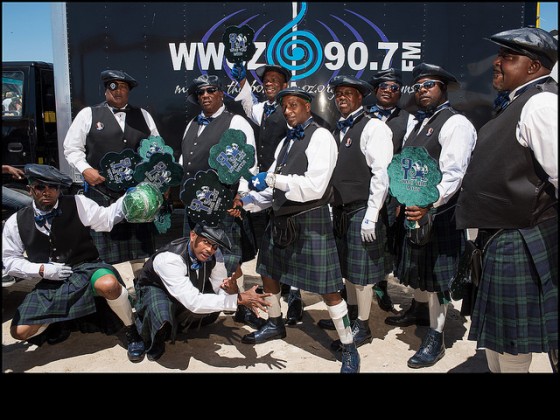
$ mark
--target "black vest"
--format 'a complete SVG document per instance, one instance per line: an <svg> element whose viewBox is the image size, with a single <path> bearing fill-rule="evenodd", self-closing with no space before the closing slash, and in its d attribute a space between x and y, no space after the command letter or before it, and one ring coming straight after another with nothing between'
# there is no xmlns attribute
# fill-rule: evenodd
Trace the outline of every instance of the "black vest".
<svg viewBox="0 0 560 420"><path fill-rule="evenodd" d="M214 257L208 261L202 264L201 268L197 271L190 268L190 258L188 254L188 244L191 237L184 237L175 240L162 247L152 256L145 263L142 270L139 274L137 280L137 284L141 286L149 285L158 287L165 291L171 297L164 285L161 279L154 270L153 265L154 258L160 253L168 251L181 256L189 270L189 278L192 284L202 293L215 293L209 280L212 271L216 264L216 261Z"/></svg>
<svg viewBox="0 0 560 420"><path fill-rule="evenodd" d="M531 227L543 221L557 216L557 208L554 188L548 180L548 176L536 160L531 149L520 145L516 138L516 127L523 107L530 98L542 90L542 85L528 89L493 119L487 122L479 131L476 146L463 181L456 212L458 228L514 229Z"/></svg>
<svg viewBox="0 0 560 420"><path fill-rule="evenodd" d="M194 177L198 171L205 171L210 169L208 161L210 154L210 150L214 145L218 144L223 133L229 128L234 115L225 111L210 122L198 137L198 133L199 125L194 118L189 128L185 134L181 144L184 172L183 179L181 184L183 185L186 179Z"/></svg>
<svg viewBox="0 0 560 420"><path fill-rule="evenodd" d="M256 150L259 172L267 172L274 161L274 153L278 145L286 135L288 129L286 121L282 112L282 107L278 105L275 110L275 111L265 118L264 112L259 128L259 132L256 141Z"/></svg>
<svg viewBox="0 0 560 420"><path fill-rule="evenodd" d="M406 133L408 121L410 114L406 111L398 107L392 113L389 117L385 123L387 124L393 133L392 142L393 140L393 154L396 154L400 152L402 148L403 139Z"/></svg>
<svg viewBox="0 0 560 420"><path fill-rule="evenodd" d="M289 141L286 139L279 154L275 173L285 175L293 174L302 175L306 172L308 165L307 158L305 152L314 133L319 127L318 123L312 122L305 130L305 135L303 139L294 141L284 165L281 165ZM322 198L305 202L299 202L288 200L285 195L285 192L277 189L273 190L273 201L272 208L275 216L295 214L310 209L321 206L328 203L331 196L332 188L329 184Z"/></svg>
<svg viewBox="0 0 560 420"><path fill-rule="evenodd" d="M371 177L371 169L367 164L366 159L360 148L360 140L362 133L370 118L363 113L356 120L356 122L348 129L338 147L338 157L331 181L333 186L334 200L334 205L338 206L351 203L357 201L367 201L369 196L369 188ZM333 134L337 141L340 137L340 130L336 129Z"/></svg>
<svg viewBox="0 0 560 420"><path fill-rule="evenodd" d="M29 206L19 210L17 214L18 229L29 261L37 263L57 262L73 266L81 263L98 261L99 255L90 234L90 228L83 225L79 218L75 198L71 196L61 196L59 200L59 209L63 212L59 216L53 217L50 236L41 233L35 226L33 206Z"/></svg>
<svg viewBox="0 0 560 420"><path fill-rule="evenodd" d="M91 107L92 111L92 122L91 127L86 139L86 161L94 168L99 169L100 160L109 152L120 152L126 149L132 149L136 152L141 140L149 137L151 133L140 108L133 107L128 105L129 110L127 113L124 133L121 129L113 114L112 110L106 106L106 102L99 105Z"/></svg>

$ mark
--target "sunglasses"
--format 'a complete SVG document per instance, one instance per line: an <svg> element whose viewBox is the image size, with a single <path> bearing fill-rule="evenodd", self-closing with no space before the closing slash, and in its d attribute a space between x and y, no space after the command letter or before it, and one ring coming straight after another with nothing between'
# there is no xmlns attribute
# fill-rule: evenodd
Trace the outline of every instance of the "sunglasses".
<svg viewBox="0 0 560 420"><path fill-rule="evenodd" d="M414 92L418 92L419 90L423 88L428 90L432 88L437 84L435 83L439 83L443 84L444 83L438 80L428 80L420 84L416 84L412 85Z"/></svg>
<svg viewBox="0 0 560 420"><path fill-rule="evenodd" d="M400 90L400 86L396 84L381 83L378 87L382 90L389 90L394 93L398 92Z"/></svg>
<svg viewBox="0 0 560 420"><path fill-rule="evenodd" d="M36 184L31 186L31 188L32 188L36 191L42 192L43 191L47 188L54 190L58 190L60 187L59 185L47 184Z"/></svg>
<svg viewBox="0 0 560 420"><path fill-rule="evenodd" d="M201 96L205 94L205 93L212 94L216 93L218 90L218 88L214 87L209 87L211 88L203 89L197 89L196 92L197 96Z"/></svg>

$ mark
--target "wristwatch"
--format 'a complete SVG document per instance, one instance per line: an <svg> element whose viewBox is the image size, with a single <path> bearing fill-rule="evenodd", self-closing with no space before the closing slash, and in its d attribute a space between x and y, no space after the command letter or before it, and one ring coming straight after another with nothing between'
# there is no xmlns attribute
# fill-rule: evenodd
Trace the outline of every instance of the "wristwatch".
<svg viewBox="0 0 560 420"><path fill-rule="evenodd" d="M275 183L276 179L276 175L273 173L268 173L266 176L265 181L268 186L274 188Z"/></svg>

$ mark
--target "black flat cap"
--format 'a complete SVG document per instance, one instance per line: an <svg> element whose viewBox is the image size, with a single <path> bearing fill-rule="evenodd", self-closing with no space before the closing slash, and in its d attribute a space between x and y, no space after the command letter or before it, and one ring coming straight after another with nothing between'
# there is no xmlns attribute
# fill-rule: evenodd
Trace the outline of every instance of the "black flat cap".
<svg viewBox="0 0 560 420"><path fill-rule="evenodd" d="M487 39L501 46L509 49L535 60L539 60L543 66L548 69L552 69L558 58L558 41L548 32L542 29L533 27L522 28L509 30L498 33L491 36Z"/></svg>
<svg viewBox="0 0 560 420"><path fill-rule="evenodd" d="M72 184L72 179L68 176L64 174L57 169L52 166L48 165L32 164L27 164L24 168L24 172L30 184L34 182L39 182L47 184L58 185L65 187L70 187Z"/></svg>
<svg viewBox="0 0 560 420"><path fill-rule="evenodd" d="M369 83L375 88L380 84L384 82L387 82L391 81L396 83L402 86L401 72L394 68L390 68L385 70L380 71L373 75L373 76Z"/></svg>
<svg viewBox="0 0 560 420"><path fill-rule="evenodd" d="M221 227L210 227L200 223L197 223L193 230L196 234L204 237L209 240L218 244L222 248L228 251L231 251L231 245L230 241L225 232Z"/></svg>
<svg viewBox="0 0 560 420"><path fill-rule="evenodd" d="M291 78L291 73L286 69L280 66L276 65L265 65L256 69L256 73L262 81L264 74L269 71L274 71L284 75L287 83Z"/></svg>
<svg viewBox="0 0 560 420"><path fill-rule="evenodd" d="M129 86L130 91L135 87L138 86L138 82L133 78L125 72L120 70L106 70L101 72L101 79L105 87L112 81L121 81L126 82Z"/></svg>
<svg viewBox="0 0 560 420"><path fill-rule="evenodd" d="M312 102L313 98L313 96L309 93L302 89L294 86L295 87L289 87L280 91L277 95L275 99L278 103L281 103L283 97L286 96L296 96L308 101L308 102Z"/></svg>
<svg viewBox="0 0 560 420"><path fill-rule="evenodd" d="M372 86L368 83L351 75L338 75L333 78L329 83L334 89L339 86L347 86L352 87L358 90L362 95L364 97L368 96L372 91Z"/></svg>
<svg viewBox="0 0 560 420"><path fill-rule="evenodd" d="M196 78L195 78L189 87L187 93L187 98L194 103L198 103L198 99L196 93L197 89L207 86L212 86L217 87L221 92L222 88L222 85L219 77L215 75L204 74Z"/></svg>
<svg viewBox="0 0 560 420"><path fill-rule="evenodd" d="M412 72L413 78L413 83L416 83L420 78L429 77L434 77L440 80L446 84L454 83L458 83L457 79L450 73L441 67L436 65L424 63L421 63L414 67Z"/></svg>

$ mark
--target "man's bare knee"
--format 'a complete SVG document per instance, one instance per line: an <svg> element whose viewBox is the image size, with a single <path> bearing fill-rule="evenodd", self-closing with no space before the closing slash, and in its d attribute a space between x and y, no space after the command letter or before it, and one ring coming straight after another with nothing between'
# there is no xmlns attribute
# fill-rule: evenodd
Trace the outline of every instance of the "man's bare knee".
<svg viewBox="0 0 560 420"><path fill-rule="evenodd" d="M94 287L98 295L110 300L118 298L120 296L122 287L115 276L111 274L107 274L95 280Z"/></svg>

